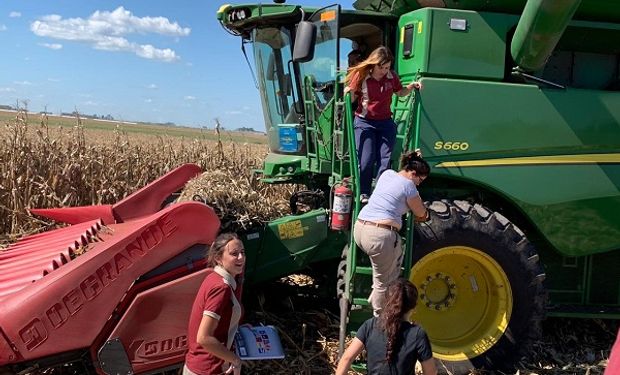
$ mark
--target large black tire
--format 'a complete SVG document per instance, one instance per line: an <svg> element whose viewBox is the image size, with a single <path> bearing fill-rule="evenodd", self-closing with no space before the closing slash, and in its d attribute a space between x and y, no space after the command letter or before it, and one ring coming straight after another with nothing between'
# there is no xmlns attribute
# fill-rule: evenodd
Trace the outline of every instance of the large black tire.
<svg viewBox="0 0 620 375"><path fill-rule="evenodd" d="M429 335L439 370L455 374L468 373L472 369L503 370L513 368L514 361L527 352L530 342L540 336L546 298L546 292L543 285L544 273L536 251L523 232L503 216L480 205L467 202L442 200L432 202L429 206L431 214L430 222L416 225L414 247L414 263L410 277L419 290L420 297L413 318L423 326Z"/></svg>

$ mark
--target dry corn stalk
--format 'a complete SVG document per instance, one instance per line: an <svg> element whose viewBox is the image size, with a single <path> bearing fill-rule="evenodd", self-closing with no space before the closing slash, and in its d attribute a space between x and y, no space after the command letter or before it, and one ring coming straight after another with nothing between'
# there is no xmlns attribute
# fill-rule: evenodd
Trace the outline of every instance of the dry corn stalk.
<svg viewBox="0 0 620 375"><path fill-rule="evenodd" d="M25 234L35 233L50 227L54 224L30 215L27 209L114 203L180 165L186 163L196 163L206 171L225 169L227 174L215 174L219 180L210 180L209 185L228 185L229 201L242 202L259 194L265 202L286 195L277 187L253 187L251 191L247 189L251 182L251 169L259 166L267 151L267 147L262 144L246 144L222 143L222 153L217 151L218 142L201 138L190 139L157 135L136 135L125 133L119 128L110 135L111 131L96 131L86 129L79 119L73 128L50 128L44 116L39 123L28 123L26 112L19 112L15 119L6 122L0 132L0 236L0 243L5 243ZM224 208L229 207L242 215L239 220L230 219L242 223L241 227L265 219L256 202L251 209L244 210L228 203ZM215 202L226 202L225 197L220 193ZM222 217L229 218L231 214L221 210ZM209 198L209 194L203 193L204 197Z"/></svg>
<svg viewBox="0 0 620 375"><path fill-rule="evenodd" d="M226 169L208 171L188 182L178 201L199 200L214 208L222 222L222 231L241 231L262 225L267 222L288 213L289 209L288 197L292 191L291 187L266 185L256 181L256 179L249 171Z"/></svg>

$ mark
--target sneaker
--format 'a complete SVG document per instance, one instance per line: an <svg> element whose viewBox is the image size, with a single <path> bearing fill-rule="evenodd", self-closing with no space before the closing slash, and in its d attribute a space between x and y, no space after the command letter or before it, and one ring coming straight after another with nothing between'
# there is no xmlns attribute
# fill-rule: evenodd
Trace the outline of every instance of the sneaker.
<svg viewBox="0 0 620 375"><path fill-rule="evenodd" d="M367 204L369 200L369 196L366 194L361 194L360 197L360 203L363 204Z"/></svg>

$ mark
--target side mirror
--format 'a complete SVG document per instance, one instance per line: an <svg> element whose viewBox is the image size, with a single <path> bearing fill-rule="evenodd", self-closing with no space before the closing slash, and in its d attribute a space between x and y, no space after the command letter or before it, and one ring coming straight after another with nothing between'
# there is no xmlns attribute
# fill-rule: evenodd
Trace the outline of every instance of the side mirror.
<svg viewBox="0 0 620 375"><path fill-rule="evenodd" d="M307 62L313 59L317 33L316 25L308 21L301 21L298 25L296 32L295 43L293 54L293 62Z"/></svg>

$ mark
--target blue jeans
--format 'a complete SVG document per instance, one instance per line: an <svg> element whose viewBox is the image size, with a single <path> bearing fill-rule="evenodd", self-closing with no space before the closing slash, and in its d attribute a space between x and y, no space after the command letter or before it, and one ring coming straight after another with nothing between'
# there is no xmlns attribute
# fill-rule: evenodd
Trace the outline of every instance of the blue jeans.
<svg viewBox="0 0 620 375"><path fill-rule="evenodd" d="M354 121L355 139L357 147L357 152L360 169L360 193L370 195L375 166L377 167L377 172L376 176L379 177L386 169L390 168L390 164L391 154L395 143L397 130L396 125L392 119L380 120L374 120L362 118L356 116Z"/></svg>

